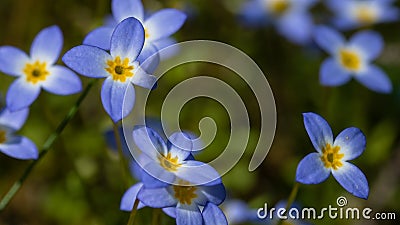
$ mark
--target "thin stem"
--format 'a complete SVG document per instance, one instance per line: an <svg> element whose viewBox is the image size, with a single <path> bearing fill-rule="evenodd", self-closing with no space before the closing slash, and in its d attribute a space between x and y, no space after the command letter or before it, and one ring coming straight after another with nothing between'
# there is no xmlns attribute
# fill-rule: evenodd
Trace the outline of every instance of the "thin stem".
<svg viewBox="0 0 400 225"><path fill-rule="evenodd" d="M124 188L129 187L129 178L128 174L126 170L128 167L127 163L125 159L122 147L122 143L121 134L120 135L118 124L113 122L113 126L114 136L116 142L119 158L120 162L121 160L121 165L122 175L125 181L125 183Z"/></svg>
<svg viewBox="0 0 400 225"><path fill-rule="evenodd" d="M134 205L132 211L131 211L129 219L127 225L134 225L135 217L137 213L139 202L140 202L139 199L136 199L134 203Z"/></svg>
<svg viewBox="0 0 400 225"><path fill-rule="evenodd" d="M155 209L157 208L153 209L152 225L159 225L160 223L160 219L161 209Z"/></svg>
<svg viewBox="0 0 400 225"><path fill-rule="evenodd" d="M0 211L2 211L9 203L19 190L32 171L38 163L47 153L51 148L54 143L68 124L77 112L82 102L85 98L93 86L97 79L92 79L85 89L81 94L78 99L74 105L69 111L53 133L48 137L44 144L37 160L32 161L28 166L20 178L13 184L9 190L1 200L0 203Z"/></svg>
<svg viewBox="0 0 400 225"><path fill-rule="evenodd" d="M285 214L283 215L286 215L290 209L291 206L296 198L300 184L299 182L295 182L295 183L292 189L288 199L287 202L285 209ZM278 225L281 225L283 221L281 218L280 221L279 220Z"/></svg>

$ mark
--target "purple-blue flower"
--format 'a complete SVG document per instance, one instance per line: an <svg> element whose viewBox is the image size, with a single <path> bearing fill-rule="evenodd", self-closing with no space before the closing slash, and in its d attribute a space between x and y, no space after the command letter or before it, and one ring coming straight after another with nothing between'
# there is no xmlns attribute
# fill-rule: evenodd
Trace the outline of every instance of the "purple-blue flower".
<svg viewBox="0 0 400 225"><path fill-rule="evenodd" d="M382 38L378 33L371 31L362 31L355 34L347 41L345 39L341 34L334 30L324 26L316 27L315 34L315 41L321 48L332 56L322 63L320 70L320 81L322 85L329 86L339 86L349 81L352 77L371 90L382 93L388 93L392 91L392 85L390 80L386 74L378 67L372 64L372 61L378 57L382 50L384 44Z"/></svg>
<svg viewBox="0 0 400 225"><path fill-rule="evenodd" d="M329 0L325 2L330 9L335 15L333 22L335 26L341 29L351 29L368 26L373 24L380 23L396 21L398 20L400 15L399 9L393 6L394 0Z"/></svg>
<svg viewBox="0 0 400 225"><path fill-rule="evenodd" d="M139 20L143 25L145 32L145 42L142 53L140 55L138 61L142 63L149 57L158 51L170 45L175 43L175 40L168 38L182 27L186 19L186 15L182 12L178 10L170 8L160 10L147 17L146 18L142 2L139 0L113 0L111 6L113 19L118 22L119 22L129 17L133 17ZM87 35L83 43L87 45L97 46L106 50L110 49L110 39L114 28L113 24L109 19L107 24L94 30Z"/></svg>
<svg viewBox="0 0 400 225"><path fill-rule="evenodd" d="M258 218L256 209L251 209L246 202L245 202L241 200L235 200L237 199L233 200L228 200L224 202L221 206L222 209L227 219L228 223L228 224L232 225L237 224L249 223L250 222L261 223L262 220Z"/></svg>
<svg viewBox="0 0 400 225"><path fill-rule="evenodd" d="M63 57L64 63L77 72L85 76L95 78L106 78L103 84L101 92L101 98L104 108L115 123L128 115L131 111L135 102L135 92L133 84L150 89L154 86L156 79L153 75L147 74L140 66L137 58L143 47L145 36L144 28L138 20L132 17L122 21L117 26L111 37L111 46L110 53L97 47L82 45L75 47L68 51Z"/></svg>
<svg viewBox="0 0 400 225"><path fill-rule="evenodd" d="M178 180L176 184L158 188L148 188L144 186L137 195L141 202L150 207L155 208L163 208L163 211L168 215L176 219L177 225L221 225L228 224L224 214L218 206L224 201L226 193L222 183L214 185L205 185L195 186L184 180Z"/></svg>
<svg viewBox="0 0 400 225"><path fill-rule="evenodd" d="M133 138L135 143L141 152L137 160L140 165L146 172L142 174L142 181L146 187L157 187L164 186L175 183L177 179L184 180L192 184L199 185L207 183L212 183L214 184L221 183L220 177L217 171L212 167L205 163L194 160L191 151L196 148L197 143L190 134L179 132L173 133L168 139L167 143L153 130L151 128L143 126L136 126L133 131Z"/></svg>
<svg viewBox="0 0 400 225"><path fill-rule="evenodd" d="M6 98L7 108L12 111L16 111L30 106L37 98L42 88L51 93L61 95L67 95L76 93L81 91L82 87L79 77L73 72L64 66L54 65L58 58L62 49L63 39L62 33L58 26L52 26L44 29L39 32L32 43L29 56L24 52L17 48L10 46L4 46L0 47L0 71L6 74L13 76L18 77L16 81L12 83L8 90Z"/></svg>
<svg viewBox="0 0 400 225"><path fill-rule="evenodd" d="M12 112L6 108L0 111L0 152L1 152L11 157L24 160L31 159L38 159L38 151L35 144L27 138L22 136L16 135L15 132L21 129L27 118L29 113L29 109L27 108L17 111Z"/></svg>
<svg viewBox="0 0 400 225"><path fill-rule="evenodd" d="M244 22L251 24L261 24L270 23L274 24L279 33L290 41L299 44L308 44L312 39L312 32L314 25L312 18L308 11L315 4L316 0L250 0L243 5L240 13L243 18Z"/></svg>
<svg viewBox="0 0 400 225"><path fill-rule="evenodd" d="M301 160L297 168L296 175L296 181L306 184L317 184L322 182L328 178L331 173L343 188L355 196L360 198L367 199L369 192L369 188L367 179L360 169L347 161L357 158L362 154L366 146L366 138L360 129L352 127L344 130L334 139L330 126L322 117L314 113L303 113L305 128L317 153L311 153Z"/></svg>

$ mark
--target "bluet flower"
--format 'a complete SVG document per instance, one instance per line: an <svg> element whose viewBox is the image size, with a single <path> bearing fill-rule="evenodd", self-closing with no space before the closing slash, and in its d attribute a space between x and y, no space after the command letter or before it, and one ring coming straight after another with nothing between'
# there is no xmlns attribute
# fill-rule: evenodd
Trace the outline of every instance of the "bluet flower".
<svg viewBox="0 0 400 225"><path fill-rule="evenodd" d="M63 41L62 31L56 26L52 26L46 28L39 32L32 43L29 56L19 49L11 46L4 46L0 47L0 71L6 74L13 76L18 77L16 81L10 85L6 98L7 108L12 111L16 111L30 106L39 95L42 88L45 90L54 94L63 95L73 94L81 91L82 87L79 77L73 72L64 66L54 65L58 58L62 49Z"/></svg>
<svg viewBox="0 0 400 225"><path fill-rule="evenodd" d="M24 160L31 159L37 159L38 155L38 151L36 145L32 141L25 137L14 134L22 127L26 120L29 113L29 109L27 108L17 111L12 112L5 107L0 113L0 152L1 152L11 157Z"/></svg>
<svg viewBox="0 0 400 225"><path fill-rule="evenodd" d="M332 56L322 63L320 70L320 81L322 85L329 86L339 86L349 81L352 77L371 90L382 93L388 93L392 91L392 86L391 82L385 73L378 67L372 64L372 61L377 58L382 50L384 44L382 38L378 33L371 31L362 31L355 34L347 42L341 34L334 30L324 26L316 27L315 34L315 39L317 44L324 50Z"/></svg>
<svg viewBox="0 0 400 225"><path fill-rule="evenodd" d="M400 15L399 9L393 6L394 0L328 0L326 2L328 7L335 13L335 17L333 22L338 28L343 29L350 29L367 26L378 23L390 22L398 20Z"/></svg>
<svg viewBox="0 0 400 225"><path fill-rule="evenodd" d="M128 115L131 111L134 105L135 99L135 92L133 84L150 89L154 86L156 79L153 75L147 74L140 66L137 58L143 48L145 32L143 27L137 19L133 18L128 18L118 24L111 38L111 48L109 53L104 50L97 47L84 45L75 47L68 51L63 57L64 63L77 72L85 76L95 78L106 78L103 84L101 92L101 97L104 108L115 123Z"/></svg>
<svg viewBox="0 0 400 225"><path fill-rule="evenodd" d="M322 117L314 113L304 113L304 123L306 130L317 153L311 153L301 160L297 168L296 176L296 180L301 183L308 184L315 184L320 183L327 179L331 173L343 188L355 196L361 198L367 199L369 192L368 182L365 176L360 169L347 161L354 159L361 155L366 146L366 138L360 129L352 127L344 130L334 139L330 126Z"/></svg>

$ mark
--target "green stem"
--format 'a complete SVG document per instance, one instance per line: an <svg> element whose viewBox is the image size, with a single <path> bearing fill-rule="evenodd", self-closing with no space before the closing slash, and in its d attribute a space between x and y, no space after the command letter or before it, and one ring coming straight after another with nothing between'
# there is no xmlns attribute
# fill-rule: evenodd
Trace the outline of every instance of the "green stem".
<svg viewBox="0 0 400 225"><path fill-rule="evenodd" d="M140 203L139 199L136 199L134 203L134 205L129 218L127 225L134 225L135 217L138 209L139 201Z"/></svg>
<svg viewBox="0 0 400 225"><path fill-rule="evenodd" d="M288 211L289 211L291 206L296 198L298 192L299 186L300 188L300 183L296 182L295 183L290 194L288 199L287 202L285 209L285 215L287 215ZM283 220L280 220L278 223L278 225L281 225L283 222Z"/></svg>
<svg viewBox="0 0 400 225"><path fill-rule="evenodd" d="M153 210L152 225L158 225L160 224L160 220L158 219L160 219L161 209L158 209L154 208Z"/></svg>
<svg viewBox="0 0 400 225"><path fill-rule="evenodd" d="M74 105L69 111L65 117L61 122L56 129L47 139L44 144L37 160L32 161L28 166L20 178L13 184L9 190L1 200L0 203L0 211L2 211L9 203L22 186L25 180L27 179L31 172L38 163L47 153L51 148L54 143L68 124L78 111L79 107L93 86L97 79L93 79L87 86L84 91L83 91Z"/></svg>
<svg viewBox="0 0 400 225"><path fill-rule="evenodd" d="M119 158L121 165L122 175L125 181L125 183L124 188L130 187L129 186L129 175L126 169L128 166L123 153L122 146L122 141L121 136L119 130L118 124L113 122L113 127L114 137L116 142Z"/></svg>

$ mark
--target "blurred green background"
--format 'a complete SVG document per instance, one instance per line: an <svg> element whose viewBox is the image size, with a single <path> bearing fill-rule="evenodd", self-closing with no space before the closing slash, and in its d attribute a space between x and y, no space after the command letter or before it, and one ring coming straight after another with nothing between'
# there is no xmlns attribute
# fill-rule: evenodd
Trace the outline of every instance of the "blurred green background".
<svg viewBox="0 0 400 225"><path fill-rule="evenodd" d="M256 99L251 91L239 77L231 72L211 64L189 64L173 69L161 79L157 89L153 92L148 106L151 116L157 116L163 99L174 85L192 76L207 75L221 78L235 88L244 100L250 116L252 130L248 147L242 160L223 178L229 197L243 200L253 208L262 207L266 202L270 207L280 200L287 198L293 185L297 164L306 155L314 150L304 129L301 113L313 111L328 119L335 135L345 128L352 126L359 127L367 137L367 148L362 156L353 161L367 176L370 186L370 198L365 201L349 195L331 176L326 182L316 185L301 185L297 199L302 206L320 208L330 205L336 206L337 197L346 195L350 207L370 207L376 212L396 212L400 218L400 59L400 23L383 24L371 27L383 35L385 42L385 50L376 62L389 74L394 86L393 94L386 95L374 93L354 81L338 88L327 88L320 85L318 79L319 66L326 55L313 48L305 48L291 44L275 32L271 27L258 29L248 28L240 24L234 12L240 5L241 0L174 0L166 1L144 0L145 8L152 11L167 7L173 7L186 11L189 16L183 28L174 36L179 41L202 39L217 40L234 46L251 56L264 72L273 90L277 108L278 120L275 140L268 156L260 168L250 173L247 168L259 135L260 117ZM95 225L126 224L130 213L119 211L119 203L122 195L133 182L116 153L109 151L104 138L104 132L112 127L112 123L104 111L100 99L101 82L97 82L95 87L83 103L78 113L49 153L37 166L23 187L10 204L0 215L0 225L38 224L91 224ZM87 33L103 23L104 16L110 14L110 0L0 0L0 45L13 45L28 52L33 38L42 28L55 24L59 25L64 34L64 52L72 47L80 44ZM198 123L205 116L213 117L218 126L218 133L213 143L198 157L207 162L223 150L229 139L230 125L227 111L218 103L212 99L201 98L189 102L184 108L180 116L181 127L199 134ZM56 96L43 92L32 106L29 118L21 133L29 137L40 147L74 103L78 96ZM25 169L29 162L14 160L0 153L0 195L2 196ZM314 224L399 224L395 221L310 220ZM4 96L13 78L5 75L0 75L0 91ZM149 224L152 209L142 209L138 216L140 224ZM312 9L317 21L330 13L319 4ZM161 224L174 224L173 220L164 215ZM88 79L82 77L83 84L88 84Z"/></svg>

